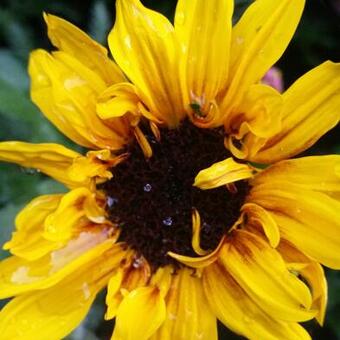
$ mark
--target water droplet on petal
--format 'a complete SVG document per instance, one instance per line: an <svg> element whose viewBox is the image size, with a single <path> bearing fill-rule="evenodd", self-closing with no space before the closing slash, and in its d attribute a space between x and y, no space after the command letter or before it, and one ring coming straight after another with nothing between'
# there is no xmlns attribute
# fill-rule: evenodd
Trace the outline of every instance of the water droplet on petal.
<svg viewBox="0 0 340 340"><path fill-rule="evenodd" d="M65 79L64 84L65 89L67 90L71 90L77 87L78 87L82 86L86 84L86 81L82 78L80 76L76 76L72 78Z"/></svg>
<svg viewBox="0 0 340 340"><path fill-rule="evenodd" d="M245 323L250 324L254 321L252 318L247 315L245 315L244 318L243 317Z"/></svg>
<svg viewBox="0 0 340 340"><path fill-rule="evenodd" d="M244 38L240 36L236 37L236 43L240 45L243 44L244 40Z"/></svg>
<svg viewBox="0 0 340 340"><path fill-rule="evenodd" d="M84 282L82 286L83 296L84 294L84 299L87 300L90 298L91 294L89 286L87 282Z"/></svg>
<svg viewBox="0 0 340 340"><path fill-rule="evenodd" d="M22 267L18 267L18 269L13 272L11 276L10 281L15 284L27 284L35 282L41 279L41 277L35 276L31 276L29 273L29 267L25 266L20 266Z"/></svg>
<svg viewBox="0 0 340 340"><path fill-rule="evenodd" d="M176 13L176 26L181 25L183 25L185 21L185 16L184 12L180 12Z"/></svg>
<svg viewBox="0 0 340 340"><path fill-rule="evenodd" d="M176 320L177 319L177 315L174 314L170 312L168 315L169 320Z"/></svg>

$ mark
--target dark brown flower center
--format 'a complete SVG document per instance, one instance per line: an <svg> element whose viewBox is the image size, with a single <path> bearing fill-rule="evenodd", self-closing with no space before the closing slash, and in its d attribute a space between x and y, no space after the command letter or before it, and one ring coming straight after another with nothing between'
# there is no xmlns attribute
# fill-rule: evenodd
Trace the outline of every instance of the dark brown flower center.
<svg viewBox="0 0 340 340"><path fill-rule="evenodd" d="M113 178L100 186L107 196L107 210L111 220L119 225L121 229L120 241L125 242L139 254L145 258L154 269L169 264L175 264L175 261L166 254L170 251L184 255L197 256L191 247L192 233L192 209L197 209L201 218L201 249L212 250L217 246L223 235L232 226L239 216L239 212L248 191L248 186L246 182L236 182L236 192L232 193L225 187L209 190L203 190L193 187L194 180L199 171L208 167L214 163L231 156L223 144L223 130L217 129L199 129L186 120L176 130L161 129L161 142L157 141L151 132L144 131L153 151L153 155L150 159L146 159L138 144L134 142L125 149L130 155L127 160L112 169Z"/></svg>

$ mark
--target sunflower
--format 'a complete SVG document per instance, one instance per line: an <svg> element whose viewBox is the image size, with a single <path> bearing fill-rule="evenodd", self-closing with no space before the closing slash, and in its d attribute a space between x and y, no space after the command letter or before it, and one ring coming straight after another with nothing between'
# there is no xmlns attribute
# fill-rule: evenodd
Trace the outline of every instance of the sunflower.
<svg viewBox="0 0 340 340"><path fill-rule="evenodd" d="M178 0L174 25L161 15L144 7L138 0L116 0L116 21L108 39L115 62L108 57L107 50L70 23L53 15L45 14L49 37L57 51L36 50L30 55L31 99L55 126L73 141L90 150L84 155L57 144L30 144L18 141L0 143L0 159L39 170L64 184L71 190L65 194L44 195L34 199L17 215L15 232L4 247L14 255L0 262L0 298L13 297L0 312L0 330L2 339L43 340L61 339L71 332L85 317L97 294L106 287L107 320L115 318L113 340L160 339L217 339L217 319L233 331L250 339L310 339L309 335L299 323L314 318L323 325L327 300L327 285L321 264L334 269L340 269L340 156L334 155L289 159L307 149L340 120L340 65L328 61L304 75L282 94L259 81L281 56L296 28L304 6L304 0L257 0L250 5L236 25L232 28L233 0Z"/></svg>

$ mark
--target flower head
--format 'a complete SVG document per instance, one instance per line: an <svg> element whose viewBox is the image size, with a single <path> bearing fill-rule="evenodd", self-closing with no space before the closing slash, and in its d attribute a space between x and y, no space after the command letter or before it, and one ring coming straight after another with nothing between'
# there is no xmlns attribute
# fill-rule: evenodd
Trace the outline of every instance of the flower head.
<svg viewBox="0 0 340 340"><path fill-rule="evenodd" d="M335 155L289 159L307 149L339 121L340 64L326 62L307 73L282 94L260 81L283 53L296 28L304 6L304 0L258 0L251 4L237 24L232 28L233 0L178 0L174 26L163 16L144 7L139 0L117 0L117 19L109 37L109 46L115 62L109 58L107 50L70 23L53 15L45 14L49 37L57 51L36 50L30 56L31 98L50 121L71 140L90 150L84 155L56 144L30 144L22 142L0 142L0 159L35 168L66 185L70 192L37 197L18 214L12 239L3 246L14 255L0 262L0 297L14 297L0 312L0 330L3 339L61 339L73 330L86 315L98 292L107 287L105 319L117 318L112 340L157 339L217 339L217 319L233 331L251 339L308 339L309 335L299 323L315 318L321 325L324 321L327 298L327 286L321 264L334 269L340 269L339 207L340 177L340 156Z"/></svg>

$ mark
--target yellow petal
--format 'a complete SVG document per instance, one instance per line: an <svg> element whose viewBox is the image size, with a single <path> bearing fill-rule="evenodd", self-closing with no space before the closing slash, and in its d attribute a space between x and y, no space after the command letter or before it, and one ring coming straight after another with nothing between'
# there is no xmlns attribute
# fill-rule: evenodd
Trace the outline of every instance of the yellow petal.
<svg viewBox="0 0 340 340"><path fill-rule="evenodd" d="M124 75L115 63L109 59L107 49L92 39L84 32L69 22L63 19L53 15L44 13L44 18L48 28L48 35L53 45L59 49L73 56L86 66L100 75L105 81L109 85L114 83L123 82L125 79Z"/></svg>
<svg viewBox="0 0 340 340"><path fill-rule="evenodd" d="M209 110L210 104L215 98L220 89L225 86L228 78L228 73L233 7L233 0L212 0L208 1L200 0L179 0L177 4L175 18L175 31L185 55L181 59L181 72L183 91L186 91L186 108L189 108L189 104L195 104L199 106L202 113L204 114Z"/></svg>
<svg viewBox="0 0 340 340"><path fill-rule="evenodd" d="M262 84L257 84L250 87L237 111L228 115L224 123L225 128L228 133L227 138L230 142L237 140L241 147L238 147L237 152L230 148L235 157L242 158L251 159L265 143L268 138L280 132L281 128L281 112L283 100L281 94L272 88Z"/></svg>
<svg viewBox="0 0 340 340"><path fill-rule="evenodd" d="M295 323L285 323L271 317L271 314L266 314L249 296L226 270L222 264L217 262L206 268L203 273L203 283L206 296L213 311L219 320L227 327L236 333L244 336L250 339L268 339L307 340L311 339L307 332L299 325Z"/></svg>
<svg viewBox="0 0 340 340"><path fill-rule="evenodd" d="M65 247L54 251L35 261L29 261L13 256L6 259L0 262L0 269L1 273L0 280L0 298L5 298L34 290L38 290L53 286L65 277L74 271L105 252L109 255L105 262L111 262L115 265L119 263L124 254L119 244L113 246L113 241L108 238L107 232L97 233L83 232L76 238L70 241Z"/></svg>
<svg viewBox="0 0 340 340"><path fill-rule="evenodd" d="M340 223L340 202L324 193L303 189L288 181L263 184L255 186L249 194L249 201L253 202L263 207L270 212L280 229L281 236L288 240L305 253L323 264L334 269L340 269L340 241L339 237Z"/></svg>
<svg viewBox="0 0 340 340"><path fill-rule="evenodd" d="M158 268L156 272L152 276L151 280L151 284L158 287L163 297L165 297L167 294L170 288L173 276L175 272L172 266L168 264L168 266Z"/></svg>
<svg viewBox="0 0 340 340"><path fill-rule="evenodd" d="M299 79L283 94L282 125L281 131L273 137L269 139L265 145L250 159L257 162L270 163L294 156L310 147L323 135L337 124L340 119L340 113L338 109L340 97L340 63L325 62L312 70Z"/></svg>
<svg viewBox="0 0 340 340"><path fill-rule="evenodd" d="M185 115L178 74L178 60L180 56L180 48L176 41L174 33L174 29L170 22L162 15L144 7L139 0L118 0L116 3L116 21L113 29L109 36L109 45L114 58L127 76L136 86L138 95L146 105L155 119L163 121L170 127L175 127Z"/></svg>
<svg viewBox="0 0 340 340"><path fill-rule="evenodd" d="M215 163L210 167L200 171L195 178L194 186L198 187L203 190L215 188L221 186L237 181L247 179L253 177L253 169L249 166L245 164L241 164L234 161L233 158L229 158L222 161Z"/></svg>
<svg viewBox="0 0 340 340"><path fill-rule="evenodd" d="M216 261L218 258L220 249L221 249L224 244L225 237L222 237L222 238L219 244L214 251L204 256L197 257L193 257L177 254L173 252L168 252L167 255L175 259L179 262L191 268L202 268L208 266L212 263Z"/></svg>
<svg viewBox="0 0 340 340"><path fill-rule="evenodd" d="M115 317L117 312L118 307L121 301L121 299L120 298L117 302L117 299L115 295L119 292L124 276L124 270L120 268L118 268L116 272L112 275L109 281L107 289L106 300L107 308L105 316L105 320L109 320Z"/></svg>
<svg viewBox="0 0 340 340"><path fill-rule="evenodd" d="M194 275L190 269L182 268L172 276L172 282L166 298L166 317L165 321L156 334L150 340L195 340L199 339L210 340L217 340L217 324L216 319L211 311L206 298L204 294L201 279Z"/></svg>
<svg viewBox="0 0 340 340"><path fill-rule="evenodd" d="M70 167L68 168L67 173L68 177L73 180L85 181L89 178L96 178L97 181L102 179L106 180L112 178L112 173L108 169L112 167L114 164L118 164L118 163L125 158L122 155L117 157L111 155L110 151L106 149L107 150L89 151L85 157L79 157L75 159Z"/></svg>
<svg viewBox="0 0 340 340"><path fill-rule="evenodd" d="M61 246L61 244L47 240L43 236L43 223L47 216L56 209L62 196L63 195L44 195L46 196L41 196L34 199L17 215L15 222L16 230L13 234L12 239L4 245L4 249L9 249L11 253L30 261L35 260L45 255L51 251Z"/></svg>
<svg viewBox="0 0 340 340"><path fill-rule="evenodd" d="M117 263L108 260L110 254L97 253L90 261L74 268L72 274L55 286L44 290L28 293L15 298L6 305L0 312L0 325L1 339L8 340L14 339L19 340L58 340L65 337L68 334L79 324L86 315L96 295L107 283L110 273L115 267Z"/></svg>
<svg viewBox="0 0 340 340"><path fill-rule="evenodd" d="M282 161L277 163L273 166L269 167L256 176L252 181L252 185L256 186L270 181L271 183L288 181L304 189L320 191L330 194L333 192L340 192L340 155L330 155L328 156L312 156Z"/></svg>
<svg viewBox="0 0 340 340"><path fill-rule="evenodd" d="M45 115L58 129L75 142L86 147L93 148L105 148L117 150L121 148L126 141L126 136L121 136L112 128L106 125L96 114L96 99L100 93L104 91L106 85L102 79L94 72L82 64L76 59L64 52L56 52L52 55L42 50L36 50L31 55L29 65L29 72L32 80L31 93L32 99Z"/></svg>
<svg viewBox="0 0 340 340"><path fill-rule="evenodd" d="M200 246L200 237L201 225L201 221L199 213L195 208L192 213L192 228L193 232L192 243L192 247L196 254L203 256L207 254L208 252L207 250L203 250Z"/></svg>
<svg viewBox="0 0 340 340"><path fill-rule="evenodd" d="M261 84L257 84L251 86L239 108L239 112L232 115L228 116L225 126L239 139L244 136L243 130L247 130L257 137L267 137L273 135L281 130L281 113L280 115L283 100L281 94L271 87Z"/></svg>
<svg viewBox="0 0 340 340"><path fill-rule="evenodd" d="M233 111L241 102L244 95L252 84L259 82L260 80L269 69L281 56L286 48L294 33L302 13L305 1L303 0L283 0L279 2L270 0L257 0L251 4L233 29L232 34L230 72L230 83L225 97L221 105L221 110L229 113Z"/></svg>
<svg viewBox="0 0 340 340"><path fill-rule="evenodd" d="M270 243L271 246L275 248L279 244L280 238L280 234L279 229L275 221L269 213L264 209L260 206L252 203L247 203L243 205L241 210L247 214L247 224L251 225L255 223L256 224L261 226Z"/></svg>
<svg viewBox="0 0 340 340"><path fill-rule="evenodd" d="M151 273L150 268L148 264L143 258L139 258L129 253L124 257L127 263L122 267L117 269L110 279L108 286L108 291L106 297L107 310L105 316L106 320L114 318L117 315L118 309L125 296L135 289L139 287L145 286L150 279Z"/></svg>
<svg viewBox="0 0 340 340"><path fill-rule="evenodd" d="M315 316L316 312L310 310L312 299L309 289L305 284L287 270L285 263L277 251L270 247L267 243L257 236L248 232L241 230L234 231L229 240L220 252L220 259L226 269L235 279L238 283L257 304L266 312L274 318L292 322L310 320Z"/></svg>
<svg viewBox="0 0 340 340"><path fill-rule="evenodd" d="M312 260L303 254L294 247L288 242L284 240L282 240L279 245L278 250L281 254L286 262L289 269L296 270L308 283L311 288L313 300L312 307L318 310L316 318L320 325L323 325L324 320L326 311L327 301L327 283L325 275L322 266L318 263ZM295 269L296 264L303 264L302 269Z"/></svg>
<svg viewBox="0 0 340 340"><path fill-rule="evenodd" d="M134 133L136 140L141 148L145 157L148 158L150 158L151 157L153 152L150 144L148 140L145 136L144 134L138 126L134 129Z"/></svg>
<svg viewBox="0 0 340 340"><path fill-rule="evenodd" d="M66 194L62 197L58 206L54 212L47 216L44 223L45 230L44 235L45 238L52 241L59 241L63 242L70 239L83 225L88 224L90 220L95 223L103 223L106 221L105 217L106 213L103 209L99 207L95 199L95 194L90 191L86 188L77 188Z"/></svg>
<svg viewBox="0 0 340 340"><path fill-rule="evenodd" d="M136 115L140 114L138 108L139 99L136 93L136 91L133 85L129 83L119 83L109 87L99 96L96 107L98 116L103 119L107 119L112 118L121 117L129 113Z"/></svg>
<svg viewBox="0 0 340 340"><path fill-rule="evenodd" d="M149 339L152 334L158 329L165 319L166 313L166 308L164 300L157 287L149 286L151 287L141 287L134 290L127 295L119 306L116 319L116 323L113 335L111 340L137 340L135 339L145 340Z"/></svg>
<svg viewBox="0 0 340 340"><path fill-rule="evenodd" d="M71 180L67 175L67 170L71 165L75 158L82 156L76 152L66 148L61 145L49 143L35 144L15 141L11 142L0 142L0 160L3 161L15 163L23 167L34 168L44 173L62 183L70 187L79 186L79 181Z"/></svg>

